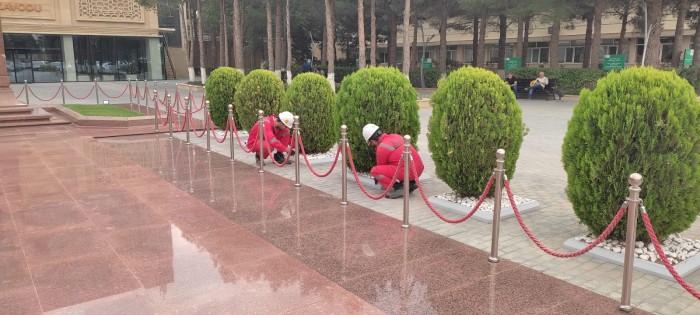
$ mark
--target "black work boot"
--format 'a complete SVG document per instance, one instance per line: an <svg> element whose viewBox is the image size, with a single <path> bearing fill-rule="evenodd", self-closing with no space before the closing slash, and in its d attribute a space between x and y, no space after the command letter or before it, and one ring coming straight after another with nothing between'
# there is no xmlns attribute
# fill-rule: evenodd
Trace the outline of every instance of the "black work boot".
<svg viewBox="0 0 700 315"><path fill-rule="evenodd" d="M418 189L418 186L415 180L411 180L410 182L410 186L409 193L412 193L414 190Z"/></svg>
<svg viewBox="0 0 700 315"><path fill-rule="evenodd" d="M283 164L285 161L285 157L283 153L281 152L276 152L273 157L275 161L279 164Z"/></svg>
<svg viewBox="0 0 700 315"><path fill-rule="evenodd" d="M389 192L386 196L386 198L391 199L395 199L403 197L404 193L404 190L402 186L401 187L397 189L395 188Z"/></svg>

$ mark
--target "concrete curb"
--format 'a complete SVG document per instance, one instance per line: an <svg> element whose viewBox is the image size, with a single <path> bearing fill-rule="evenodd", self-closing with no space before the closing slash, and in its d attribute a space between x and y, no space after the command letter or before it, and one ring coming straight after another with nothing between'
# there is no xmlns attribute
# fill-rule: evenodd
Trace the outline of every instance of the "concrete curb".
<svg viewBox="0 0 700 315"><path fill-rule="evenodd" d="M55 110L60 112L66 116L75 124L79 126L115 127L124 127L139 126L154 125L154 121L155 117L153 115L149 116L129 117L114 117L92 116L84 116L61 105L50 106L43 107L48 111Z"/></svg>
<svg viewBox="0 0 700 315"><path fill-rule="evenodd" d="M432 196L428 198L435 207L439 209L458 213L464 215L468 213L472 210L472 207L455 203L447 200L441 199L436 196ZM519 212L522 214L534 211L540 209L540 205L537 201L534 200L518 205ZM488 223L493 223L493 211L478 211L477 209L473 216L477 220ZM510 207L501 207L500 220L508 219L515 216L513 209Z"/></svg>

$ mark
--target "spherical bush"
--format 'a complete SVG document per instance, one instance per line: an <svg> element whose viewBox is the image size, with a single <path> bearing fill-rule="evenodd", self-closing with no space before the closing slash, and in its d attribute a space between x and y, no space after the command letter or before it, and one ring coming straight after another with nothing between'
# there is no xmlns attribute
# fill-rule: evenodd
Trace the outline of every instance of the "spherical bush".
<svg viewBox="0 0 700 315"><path fill-rule="evenodd" d="M258 69L247 74L239 84L234 98L236 114L243 129L249 130L258 119L258 110L263 110L265 115L278 114L282 101L284 93L284 86L280 78L272 72L268 70Z"/></svg>
<svg viewBox="0 0 700 315"><path fill-rule="evenodd" d="M369 67L360 70L344 78L336 100L338 107L339 124L348 126L348 139L352 152L355 165L358 171L368 172L376 164L374 149L369 146L362 136L362 129L366 123L373 123L379 126L383 132L410 135L415 146L420 127L418 112L417 93L407 78L395 68L381 67Z"/></svg>
<svg viewBox="0 0 700 315"><path fill-rule="evenodd" d="M242 73L234 68L228 67L220 67L211 72L206 82L206 97L210 104L211 118L215 125L222 129L226 127L226 123L228 118L228 104L234 104L234 97L238 83L245 77ZM239 128L241 127L234 109L234 120Z"/></svg>
<svg viewBox="0 0 700 315"><path fill-rule="evenodd" d="M506 150L505 170L507 177L512 177L519 154L525 128L522 122L522 112L508 85L493 72L478 68L466 67L452 72L448 77L440 81L437 91L431 96L433 112L429 122L429 131L428 135L429 147L435 164L437 176L460 196L477 196L481 194L495 166L497 149L501 148Z"/></svg>
<svg viewBox="0 0 700 315"><path fill-rule="evenodd" d="M699 214L700 166L700 104L692 86L673 72L662 71L650 68L630 68L617 73L612 73L598 81L595 91L584 90L569 122L562 149L564 166L568 176L567 194L577 216L593 234L598 235L604 230L628 195L628 176L635 172L644 176L641 194L657 235L662 239L673 233L680 232L690 227ZM624 218L612 233L612 238L625 239L626 222ZM647 232L640 219L637 228L638 240L650 240Z"/></svg>
<svg viewBox="0 0 700 315"><path fill-rule="evenodd" d="M326 153L339 139L339 135L335 105L335 95L328 81L323 76L313 73L304 73L295 77L285 93L284 99L281 111L289 111L300 117L300 126L302 130L302 139L306 153Z"/></svg>

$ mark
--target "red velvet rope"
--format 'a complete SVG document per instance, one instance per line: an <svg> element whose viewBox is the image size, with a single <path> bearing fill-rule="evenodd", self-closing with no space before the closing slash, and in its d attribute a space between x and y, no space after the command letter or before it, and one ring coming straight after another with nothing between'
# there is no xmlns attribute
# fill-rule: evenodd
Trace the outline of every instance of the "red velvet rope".
<svg viewBox="0 0 700 315"><path fill-rule="evenodd" d="M323 177L327 177L334 169L336 165L341 152L341 148L339 145L333 163L329 170L325 173L321 174L317 173L312 167L306 154L302 139L300 134L299 133L298 138L301 151L301 152L305 160L306 164L309 169L315 176L323 178Z"/></svg>
<svg viewBox="0 0 700 315"><path fill-rule="evenodd" d="M700 300L700 293L693 288L679 275L675 269L670 263L667 258L661 246L655 233L649 217L645 210L642 213L642 219L649 234L656 251L659 255L666 268L679 284L688 292L695 297Z"/></svg>
<svg viewBox="0 0 700 315"><path fill-rule="evenodd" d="M29 88L28 88L31 94L36 98L41 101L48 102L46 101L50 101L56 98L59 93L60 93L61 89L60 87L58 88L56 92L51 98L47 99L43 99L37 96L31 88L30 86Z"/></svg>
<svg viewBox="0 0 700 315"><path fill-rule="evenodd" d="M350 164L353 175L361 190L366 196L374 200L378 200L384 198L391 190L393 188L390 184L382 194L376 196L369 193L365 188L361 182L357 173L352 157L351 151L349 145L347 148L348 160ZM396 171L391 181L393 183L395 182L398 176L399 172L402 168L403 163L403 159L402 159L396 169Z"/></svg>
<svg viewBox="0 0 700 315"><path fill-rule="evenodd" d="M72 97L80 100L88 98L91 95L95 88L94 84L91 89L85 97L78 97L74 95L64 86L66 92Z"/></svg>
<svg viewBox="0 0 700 315"><path fill-rule="evenodd" d="M604 231L591 243L587 246L575 252L567 253L560 253L552 250L543 245L526 226L522 219L512 194L508 180L504 180L504 186L508 195L512 208L517 219L522 228L527 235L540 249L553 256L561 258L569 258L579 256L591 250L608 237L620 220L626 213L627 207L627 203L625 203L621 206L613 219Z"/></svg>
<svg viewBox="0 0 700 315"><path fill-rule="evenodd" d="M430 203L428 198L425 193L422 185L420 181L416 170L414 165L412 163L411 167L411 171L412 171L420 193L424 201L430 210L443 221L454 224L463 222L467 220L473 216L473 215L479 208L487 196L495 180L493 175L490 177L484 190L477 202L474 206L471 211L464 216L456 219L450 219L446 217Z"/></svg>

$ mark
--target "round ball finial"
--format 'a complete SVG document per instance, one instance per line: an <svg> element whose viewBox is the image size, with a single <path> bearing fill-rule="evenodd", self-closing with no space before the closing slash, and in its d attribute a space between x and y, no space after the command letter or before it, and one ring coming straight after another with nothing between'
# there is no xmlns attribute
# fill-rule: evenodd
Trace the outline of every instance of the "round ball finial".
<svg viewBox="0 0 700 315"><path fill-rule="evenodd" d="M341 129L342 131L346 131L347 130L347 126L345 125L341 125Z"/></svg>
<svg viewBox="0 0 700 315"><path fill-rule="evenodd" d="M263 116L264 115L264 111L263 110L259 110L258 113L259 116Z"/></svg>
<svg viewBox="0 0 700 315"><path fill-rule="evenodd" d="M233 105L232 104L228 104L228 109L231 110L233 109Z"/></svg>
<svg viewBox="0 0 700 315"><path fill-rule="evenodd" d="M497 158L500 159L504 159L506 153L504 149L498 149L496 153Z"/></svg>
<svg viewBox="0 0 700 315"><path fill-rule="evenodd" d="M409 142L411 141L411 137L410 135L406 135L403 137L405 141Z"/></svg>
<svg viewBox="0 0 700 315"><path fill-rule="evenodd" d="M295 121L298 121L299 120L299 116L297 115L295 115L294 118Z"/></svg>
<svg viewBox="0 0 700 315"><path fill-rule="evenodd" d="M637 173L632 173L634 174L631 174L628 181L630 185L637 187L638 187L642 184L643 180L643 176L641 174Z"/></svg>

